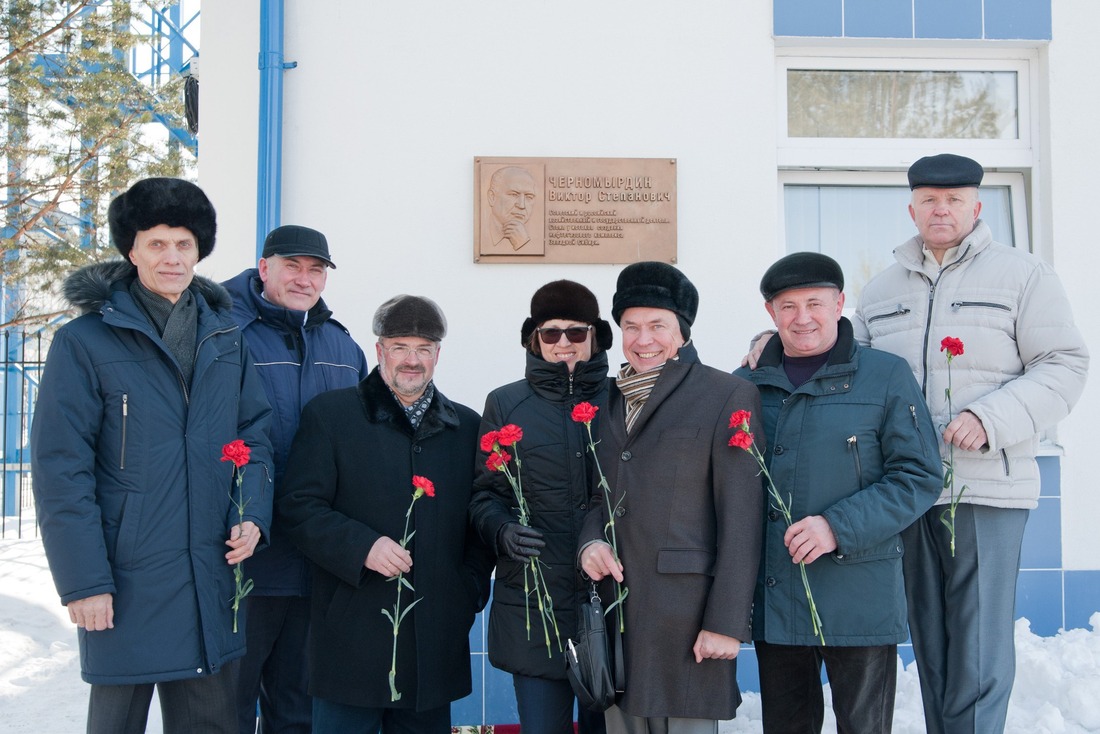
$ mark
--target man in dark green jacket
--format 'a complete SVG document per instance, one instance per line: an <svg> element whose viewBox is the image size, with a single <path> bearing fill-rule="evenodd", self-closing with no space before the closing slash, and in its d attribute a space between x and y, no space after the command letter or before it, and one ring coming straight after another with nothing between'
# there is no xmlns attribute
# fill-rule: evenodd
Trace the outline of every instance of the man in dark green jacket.
<svg viewBox="0 0 1100 734"><path fill-rule="evenodd" d="M833 259L817 253L799 252L780 259L764 275L760 288L779 335L766 346L756 370L742 369L736 373L755 383L761 394L767 465L779 499L772 497L764 516L764 539L753 612L753 637L758 657L765 733L821 731L824 709L819 669L824 661L832 689L833 706L840 734L891 731L896 677L896 645L908 637L900 533L933 504L942 486L941 464L930 417L912 373L902 358L856 344L850 322L841 315L844 303L842 270ZM803 564L821 628L816 631L799 563ZM791 525L781 509L789 507Z"/></svg>

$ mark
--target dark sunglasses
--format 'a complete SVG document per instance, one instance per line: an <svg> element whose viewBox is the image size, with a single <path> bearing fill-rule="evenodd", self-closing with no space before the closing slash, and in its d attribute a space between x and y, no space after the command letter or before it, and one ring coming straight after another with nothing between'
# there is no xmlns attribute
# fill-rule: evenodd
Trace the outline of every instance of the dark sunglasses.
<svg viewBox="0 0 1100 734"><path fill-rule="evenodd" d="M557 344L564 333L570 343L580 343L585 341L589 332L593 327L591 325L582 327L577 326L564 329L551 327L540 328L536 329L543 343L549 345Z"/></svg>

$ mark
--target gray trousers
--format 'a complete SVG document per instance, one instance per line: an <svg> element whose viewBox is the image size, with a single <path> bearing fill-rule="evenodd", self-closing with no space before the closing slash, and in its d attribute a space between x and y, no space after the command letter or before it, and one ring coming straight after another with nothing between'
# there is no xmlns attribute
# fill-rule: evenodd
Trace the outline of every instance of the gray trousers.
<svg viewBox="0 0 1100 734"><path fill-rule="evenodd" d="M155 686L160 699L164 734L171 734L237 734L236 682L239 659L224 665L217 674L154 684L110 685L92 684L90 693L87 734L141 734L145 733L149 708Z"/></svg>
<svg viewBox="0 0 1100 734"><path fill-rule="evenodd" d="M946 506L936 505L904 532L904 569L910 628L917 664L928 734L995 734L1003 732L1015 673L1014 622L1016 588L1022 540L1029 511L960 504L955 518L956 554L951 557L949 529L940 521Z"/></svg>
<svg viewBox="0 0 1100 734"><path fill-rule="evenodd" d="M612 706L605 712L606 734L718 734L718 720L702 719L672 718L645 718L628 715L616 706Z"/></svg>

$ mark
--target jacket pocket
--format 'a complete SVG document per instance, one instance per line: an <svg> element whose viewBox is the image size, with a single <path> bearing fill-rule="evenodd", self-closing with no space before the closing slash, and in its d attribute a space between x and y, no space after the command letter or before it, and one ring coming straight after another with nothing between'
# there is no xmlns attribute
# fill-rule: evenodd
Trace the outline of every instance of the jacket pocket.
<svg viewBox="0 0 1100 734"><path fill-rule="evenodd" d="M871 316L866 319L866 323L869 324L879 321L896 318L908 315L912 310L900 304L898 304L894 311Z"/></svg>
<svg viewBox="0 0 1100 734"><path fill-rule="evenodd" d="M657 566L658 573L666 573L670 574L685 573L703 574L713 576L716 557L715 553L700 549L663 549L658 551Z"/></svg>
<svg viewBox="0 0 1100 734"><path fill-rule="evenodd" d="M846 440L847 446L853 458L856 483L856 491L862 490L862 469L857 436L854 434Z"/></svg>
<svg viewBox="0 0 1100 734"><path fill-rule="evenodd" d="M903 554L904 547L900 535L895 535L874 546L854 552L845 554L830 553L828 557L835 563L842 566L886 559L893 559L900 558Z"/></svg>
<svg viewBox="0 0 1100 734"><path fill-rule="evenodd" d="M136 555L144 498L142 494L132 492L127 494L123 505L115 551L115 562L120 568L127 569L132 567Z"/></svg>
<svg viewBox="0 0 1100 734"><path fill-rule="evenodd" d="M128 421L128 393L122 393L121 402L120 452L119 467L120 471L125 470L126 458L127 425Z"/></svg>

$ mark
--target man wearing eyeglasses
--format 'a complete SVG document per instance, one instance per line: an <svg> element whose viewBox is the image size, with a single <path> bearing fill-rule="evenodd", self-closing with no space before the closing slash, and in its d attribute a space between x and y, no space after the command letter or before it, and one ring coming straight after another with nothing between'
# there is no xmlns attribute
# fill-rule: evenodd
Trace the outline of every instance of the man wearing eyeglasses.
<svg viewBox="0 0 1100 734"><path fill-rule="evenodd" d="M447 326L443 313L432 300L419 296L399 295L382 304L373 318L378 366L358 386L324 393L306 405L289 457L286 477L277 491L277 505L294 540L314 565L312 600L313 627L309 647L314 734L354 731L450 733L450 703L471 693L468 635L476 614L486 604L493 556L468 525L467 514L473 481L480 418L475 411L446 399L433 380ZM414 501L414 476L432 481L435 493ZM383 612L393 613L399 593L402 601L399 629Z"/></svg>
<svg viewBox="0 0 1100 734"><path fill-rule="evenodd" d="M325 234L308 227L284 224L268 233L257 268L249 268L223 284L233 300L233 318L245 336L273 412L271 435L274 452L274 486L281 485L290 447L305 403L322 392L356 385L368 372L366 358L345 327L336 321L322 298L329 269L335 269ZM257 731L257 701L259 701L260 734L309 734L312 703L307 693L308 681L305 650L310 626L310 577L307 560L287 537L276 513L270 544L247 563L246 572L255 585L245 603L247 652L241 663L237 688L240 734L251 734Z"/></svg>

